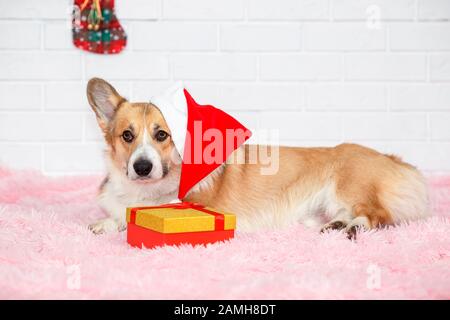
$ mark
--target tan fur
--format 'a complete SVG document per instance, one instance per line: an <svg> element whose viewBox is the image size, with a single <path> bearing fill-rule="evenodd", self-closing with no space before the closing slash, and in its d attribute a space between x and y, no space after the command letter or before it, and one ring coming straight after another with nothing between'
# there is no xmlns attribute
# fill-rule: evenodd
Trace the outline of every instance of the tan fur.
<svg viewBox="0 0 450 320"><path fill-rule="evenodd" d="M361 216L367 217L370 224L364 227L372 228L421 217L427 215L427 197L424 179L416 169L395 157L387 156L365 147L353 144L343 144L333 148L301 148L279 147L280 163L279 172L274 176L260 174L260 164L233 164L225 166L221 174L215 177L211 189L198 191L189 195L187 200L204 203L209 206L236 213L245 221L246 229L251 229L246 221L254 216L264 216L268 210L276 216L266 220L268 225L262 227L282 226L291 221L290 216L298 216L297 211L303 201L306 201L329 185L335 198L331 206L318 204L313 210L323 211L325 221L332 219L338 212L326 212L330 209L335 211L346 210L351 214L350 220ZM248 155L251 146L246 146L236 152ZM411 181L412 189L401 190Z"/></svg>
<svg viewBox="0 0 450 320"><path fill-rule="evenodd" d="M106 140L110 146L111 157L118 167L125 165L133 152L143 141L145 126L150 134L157 128L170 132L158 109L154 105L146 103L135 103L123 102L116 112L114 119L109 125L109 131L105 134ZM161 143L152 143L152 145L167 163L170 159L172 147L169 139ZM136 137L132 143L126 143L121 136L123 132L131 128Z"/></svg>
<svg viewBox="0 0 450 320"><path fill-rule="evenodd" d="M200 203L221 210L235 213L238 217L238 229L249 231L264 228L277 228L301 222L307 225L326 228L346 229L348 233L353 235L358 227L372 228L425 217L428 213L428 202L425 181L419 171L396 156L382 154L374 150L356 144L343 144L333 148L305 148L279 147L279 170L273 175L261 175L264 166L261 162L254 164L248 161L252 150L262 147L245 145L234 152L231 158L246 159L245 164L227 163L208 176L193 189L184 200ZM151 136L157 127L171 133L158 108L148 103L129 103L102 79L92 79L88 86L88 98L96 114L108 145L107 159L109 175L101 188L100 202L112 218L101 221L92 227L95 233L124 228L124 208L128 206L160 204L175 199L180 173L180 165L170 157L176 152L171 138L162 143L155 142ZM167 178L140 184L127 178L127 166L132 154L144 141L145 131L153 149L157 152L162 163L167 163L170 171ZM121 137L124 130L133 130L137 136L134 142L126 144Z"/></svg>

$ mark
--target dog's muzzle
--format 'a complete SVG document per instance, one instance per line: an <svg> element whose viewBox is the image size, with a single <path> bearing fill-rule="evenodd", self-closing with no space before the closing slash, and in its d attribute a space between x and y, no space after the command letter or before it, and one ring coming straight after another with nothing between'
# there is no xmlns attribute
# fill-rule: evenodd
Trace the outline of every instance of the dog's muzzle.
<svg viewBox="0 0 450 320"><path fill-rule="evenodd" d="M133 166L134 170L138 176L143 177L145 177L149 175L152 170L153 166L152 162L146 159L141 159L143 158L139 159L133 164Z"/></svg>

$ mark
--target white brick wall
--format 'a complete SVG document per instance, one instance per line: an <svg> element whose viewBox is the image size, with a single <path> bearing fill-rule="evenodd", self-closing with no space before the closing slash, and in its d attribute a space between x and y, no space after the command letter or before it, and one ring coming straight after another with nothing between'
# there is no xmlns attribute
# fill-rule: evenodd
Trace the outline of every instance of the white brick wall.
<svg viewBox="0 0 450 320"><path fill-rule="evenodd" d="M345 141L358 142L384 151L398 154L427 171L450 172L450 0L127 0L116 0L117 13L129 36L128 48L119 56L95 56L73 48L67 21L71 0L0 0L0 162L13 167L37 168L48 174L87 173L102 171L102 137L85 98L85 84L91 76L105 77L128 99L144 101L177 79L184 80L199 102L215 104L234 115L253 129L279 129L281 142L288 145L329 146Z"/></svg>

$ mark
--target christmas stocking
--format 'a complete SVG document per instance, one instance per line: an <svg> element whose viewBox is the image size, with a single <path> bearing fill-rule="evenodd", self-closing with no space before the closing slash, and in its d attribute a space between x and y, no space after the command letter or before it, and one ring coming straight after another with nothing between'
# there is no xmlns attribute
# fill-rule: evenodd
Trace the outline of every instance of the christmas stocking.
<svg viewBox="0 0 450 320"><path fill-rule="evenodd" d="M95 53L104 54L113 54L121 52L126 45L127 36L124 30L116 17L114 7L114 0L74 0L75 7L73 19L73 42L75 46L83 50Z"/></svg>

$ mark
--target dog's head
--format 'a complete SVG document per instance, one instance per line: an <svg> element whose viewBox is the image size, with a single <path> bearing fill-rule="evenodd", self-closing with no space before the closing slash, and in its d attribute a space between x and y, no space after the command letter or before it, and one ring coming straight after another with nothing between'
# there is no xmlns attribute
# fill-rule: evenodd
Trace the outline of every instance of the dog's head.
<svg viewBox="0 0 450 320"><path fill-rule="evenodd" d="M121 96L117 92L110 84L101 79L94 78L89 81L87 88L87 94L89 102L97 117L98 123L104 134L106 142L109 146L109 156L115 166L131 180L140 183L149 183L163 179L178 166L180 157L171 138L171 133L163 116L158 108L150 103L131 103Z"/></svg>

